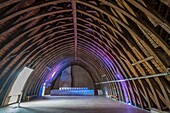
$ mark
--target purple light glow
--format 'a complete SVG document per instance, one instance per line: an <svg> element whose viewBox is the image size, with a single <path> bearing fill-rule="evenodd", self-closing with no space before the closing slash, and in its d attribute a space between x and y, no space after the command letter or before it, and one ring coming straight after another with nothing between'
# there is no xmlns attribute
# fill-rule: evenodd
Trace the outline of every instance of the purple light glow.
<svg viewBox="0 0 170 113"><path fill-rule="evenodd" d="M53 77L54 76L56 72L54 72L51 77L52 79Z"/></svg>
<svg viewBox="0 0 170 113"><path fill-rule="evenodd" d="M67 7L70 7L71 5L72 4L68 4Z"/></svg>
<svg viewBox="0 0 170 113"><path fill-rule="evenodd" d="M48 74L46 78L46 81L48 81L52 79L59 68L61 66L59 65L57 66L51 70Z"/></svg>
<svg viewBox="0 0 170 113"><path fill-rule="evenodd" d="M116 69L114 70L117 74L116 73L116 78L120 80L125 79L121 76L121 72L120 74L118 67L117 69L113 64L113 61L107 56L108 57L105 56L103 57L102 57L107 65L110 67L112 68L110 69ZM127 91L127 87L126 82L121 82L121 83L125 97L126 101L126 103L129 102ZM104 53L103 52L103 54L104 54Z"/></svg>
<svg viewBox="0 0 170 113"><path fill-rule="evenodd" d="M45 82L46 83L46 87L49 87L50 86L52 81L57 77L55 76L58 76L61 71L64 66L65 68L65 64L66 66L68 62L69 63L72 59L71 58L69 59L63 59L57 62L56 63L53 67L54 68L51 68L50 72L47 74Z"/></svg>
<svg viewBox="0 0 170 113"><path fill-rule="evenodd" d="M124 93L126 101L126 103L129 101L127 91L127 86L125 81L124 81L122 82L121 82ZM122 80L123 78L124 77L120 76L120 72L119 71L117 75L116 73L117 77L121 77L118 79Z"/></svg>
<svg viewBox="0 0 170 113"><path fill-rule="evenodd" d="M87 29L85 30L91 33L92 31L89 29Z"/></svg>
<svg viewBox="0 0 170 113"><path fill-rule="evenodd" d="M53 67L47 75L46 77L45 84L46 82L46 87L49 87L50 86L53 79L54 77L55 79L55 76L56 72L60 69L61 65L61 64L56 65L58 66Z"/></svg>
<svg viewBox="0 0 170 113"><path fill-rule="evenodd" d="M115 74L116 73L119 73L115 75L117 76L114 76L119 80L120 80L124 79L121 74L118 68L116 67L118 66L114 66L114 65L116 61L117 65L120 65L119 62L118 63L115 59L114 62L113 63L113 59L112 61L109 56L113 56L111 54L109 54L109 51L106 55L107 49L103 49L105 50L103 52L99 47L99 49L96 56L98 56L98 53L100 57L102 55L101 59L102 59L103 62L107 65L109 69L114 70ZM126 103L129 101L127 91L127 86L125 82L121 82L122 87L125 97ZM91 30L87 29L85 29L89 32ZM114 59L113 57L112 58Z"/></svg>

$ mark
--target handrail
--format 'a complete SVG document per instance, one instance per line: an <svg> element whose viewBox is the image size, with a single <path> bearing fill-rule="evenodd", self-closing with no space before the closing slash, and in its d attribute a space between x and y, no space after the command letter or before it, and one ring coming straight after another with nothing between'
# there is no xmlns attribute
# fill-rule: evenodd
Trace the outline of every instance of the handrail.
<svg viewBox="0 0 170 113"><path fill-rule="evenodd" d="M134 80L144 79L149 78L158 77L162 76L166 76L170 75L170 72L165 72L167 73L162 73L158 74L150 75L140 77L130 78L119 80L107 81L95 83L95 85L104 84L112 83L121 82L129 81Z"/></svg>

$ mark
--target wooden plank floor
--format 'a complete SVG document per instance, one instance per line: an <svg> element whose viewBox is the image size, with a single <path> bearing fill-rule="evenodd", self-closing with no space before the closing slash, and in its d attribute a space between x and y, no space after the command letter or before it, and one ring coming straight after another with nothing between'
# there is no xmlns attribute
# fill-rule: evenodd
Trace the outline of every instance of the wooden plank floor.
<svg viewBox="0 0 170 113"><path fill-rule="evenodd" d="M114 101L105 97L91 96L70 96L66 97L66 96L59 97L53 96L54 97L46 96L41 99L21 103L21 107L19 108L17 108L17 104L9 105L11 106L5 107L0 109L0 113L148 113L150 112L125 104L120 102Z"/></svg>

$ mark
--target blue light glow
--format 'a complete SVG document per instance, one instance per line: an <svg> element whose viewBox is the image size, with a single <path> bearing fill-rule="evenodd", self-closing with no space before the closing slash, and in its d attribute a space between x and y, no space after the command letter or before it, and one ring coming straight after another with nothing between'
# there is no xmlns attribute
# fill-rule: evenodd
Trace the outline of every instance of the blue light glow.
<svg viewBox="0 0 170 113"><path fill-rule="evenodd" d="M42 96L43 90L43 83L40 88L39 93L39 94L37 95Z"/></svg>
<svg viewBox="0 0 170 113"><path fill-rule="evenodd" d="M131 105L133 105L129 102L126 104Z"/></svg>
<svg viewBox="0 0 170 113"><path fill-rule="evenodd" d="M92 90L81 88L68 88L64 87L62 88L61 88L58 90L55 89L50 91L50 95L55 96L93 96L94 94L94 90Z"/></svg>

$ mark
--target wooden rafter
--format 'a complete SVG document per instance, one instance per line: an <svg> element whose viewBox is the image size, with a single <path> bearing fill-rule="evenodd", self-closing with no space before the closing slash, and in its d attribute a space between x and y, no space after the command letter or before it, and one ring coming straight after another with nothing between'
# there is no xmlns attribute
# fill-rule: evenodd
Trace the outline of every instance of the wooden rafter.
<svg viewBox="0 0 170 113"><path fill-rule="evenodd" d="M46 65L52 67L55 65L61 64L65 59L67 61L65 66L60 67L59 71L61 71L68 66L76 64L82 65L91 72L94 82L100 82L101 78L101 75L106 75L109 81L131 78L145 77L147 75L153 75L167 72L167 68L170 67L170 45L168 41L170 30L169 15L170 17L169 8L170 5L168 0L160 0L160 2L154 2L154 0L142 0L138 1L132 0L117 0L113 1L107 0L56 0L52 1L30 0L1 0L5 2L0 3L0 75L0 105L6 105L6 99L19 70L26 65L36 69L35 70L29 80L38 83L35 85L28 81L24 94L38 94L38 90L46 77L48 70L46 70ZM170 80L169 76L140 79L133 81L126 81L123 86L122 83L109 83L107 87L109 90L109 95L118 95L120 101L130 102L134 105L144 109L149 108L149 109L156 108L162 111L166 111L170 110L170 98L169 94L170 88L169 84Z"/></svg>

